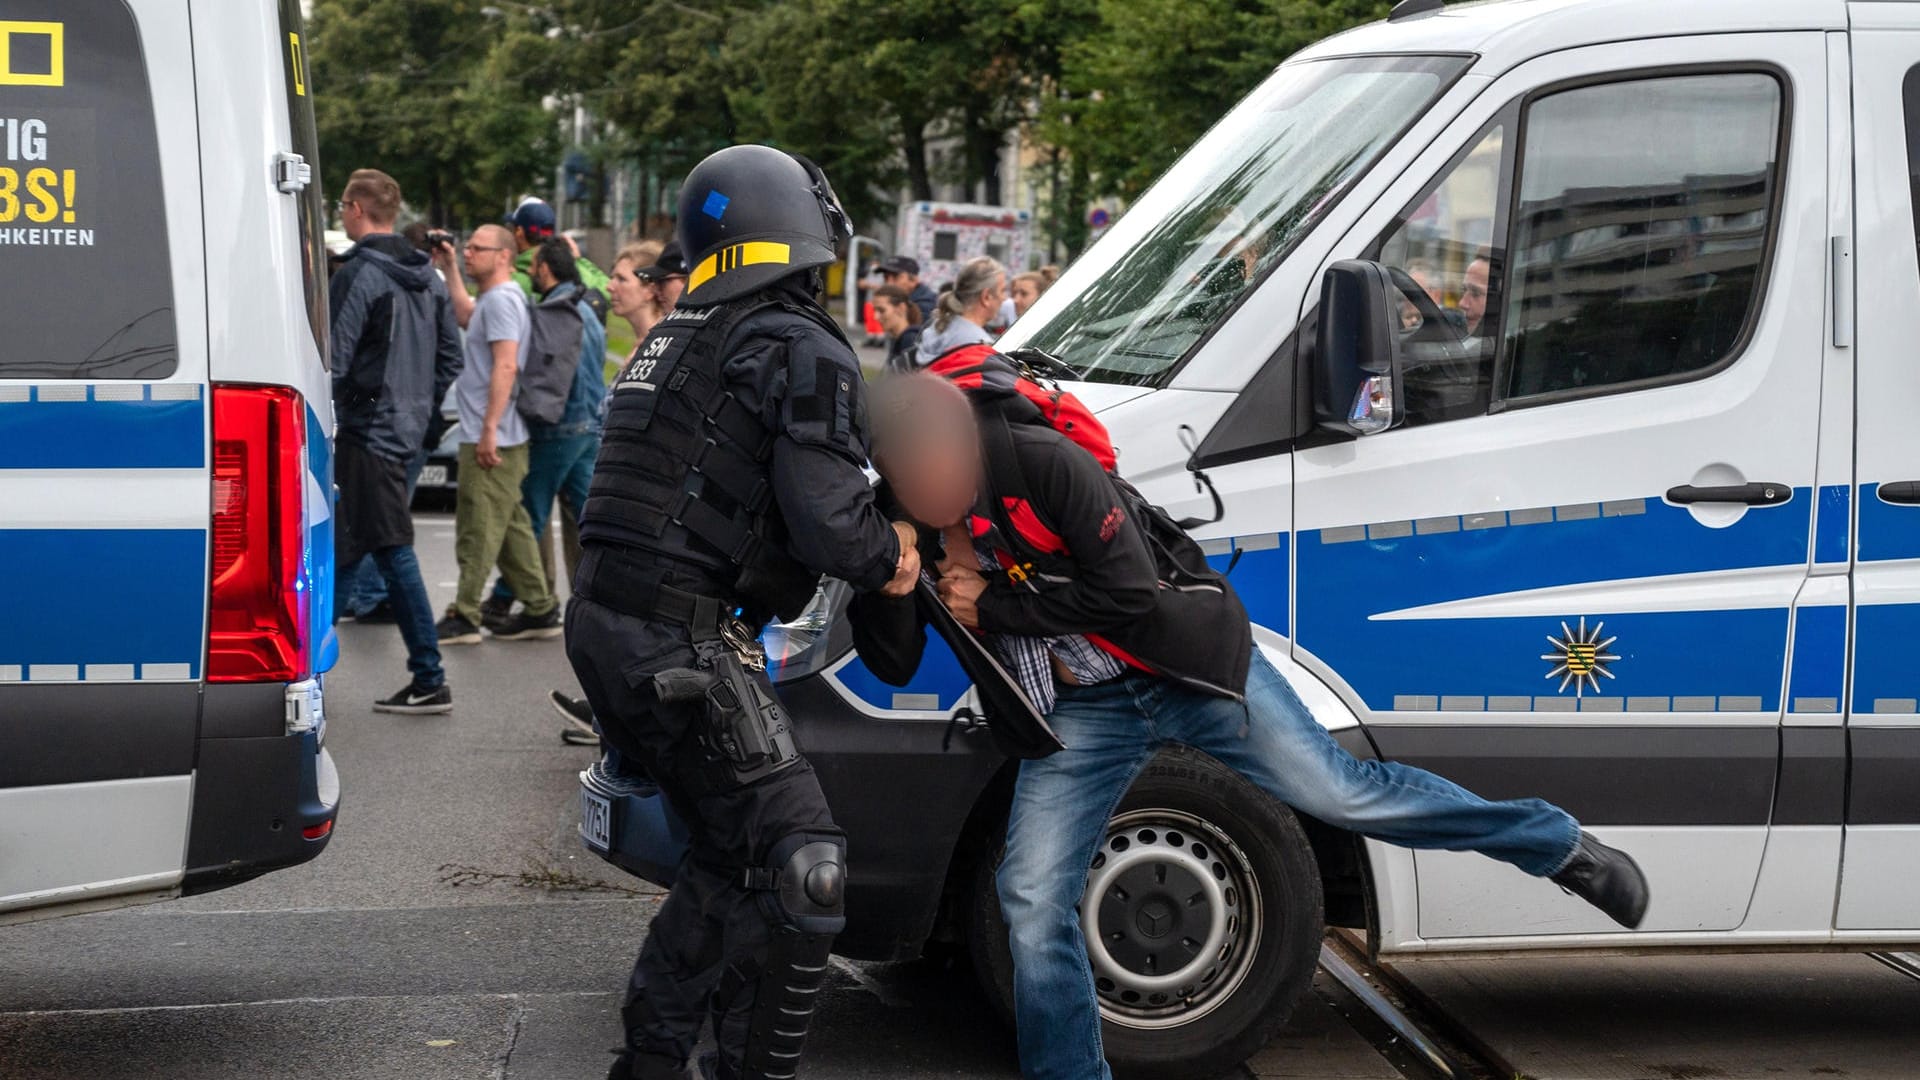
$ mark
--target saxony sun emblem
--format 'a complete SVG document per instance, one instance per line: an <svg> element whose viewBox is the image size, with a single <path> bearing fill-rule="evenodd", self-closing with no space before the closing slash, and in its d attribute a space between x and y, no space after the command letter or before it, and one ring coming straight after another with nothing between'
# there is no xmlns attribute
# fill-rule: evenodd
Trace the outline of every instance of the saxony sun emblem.
<svg viewBox="0 0 1920 1080"><path fill-rule="evenodd" d="M1575 630L1562 621L1562 637L1546 636L1556 651L1541 655L1541 659L1555 663L1545 678L1560 678L1558 691L1562 693L1570 686L1575 689L1576 697L1582 697L1587 688L1599 693L1599 677L1616 678L1607 668L1610 663L1618 661L1621 657L1606 651L1618 637L1600 638L1605 622L1598 622L1589 632L1584 615Z"/></svg>

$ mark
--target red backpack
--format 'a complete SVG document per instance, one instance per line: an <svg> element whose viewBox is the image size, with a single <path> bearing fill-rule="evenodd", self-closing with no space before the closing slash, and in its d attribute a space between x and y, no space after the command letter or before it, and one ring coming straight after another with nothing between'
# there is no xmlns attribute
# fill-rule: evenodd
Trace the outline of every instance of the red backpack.
<svg viewBox="0 0 1920 1080"><path fill-rule="evenodd" d="M1017 395L1033 405L1047 423L1093 455L1109 473L1116 472L1117 452L1107 429L1080 399L1059 387L1042 383L1027 370L986 343L958 347L939 356L926 370L952 382L977 400Z"/></svg>

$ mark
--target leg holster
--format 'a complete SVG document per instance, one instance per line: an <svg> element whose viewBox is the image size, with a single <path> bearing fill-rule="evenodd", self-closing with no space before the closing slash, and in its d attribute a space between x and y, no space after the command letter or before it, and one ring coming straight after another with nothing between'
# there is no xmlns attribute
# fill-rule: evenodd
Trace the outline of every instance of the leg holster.
<svg viewBox="0 0 1920 1080"><path fill-rule="evenodd" d="M761 671L749 669L730 646L703 643L695 648L700 658L698 667L667 670L653 675L653 688L662 703L701 702L704 722L691 733L699 752L703 785L707 791L725 791L748 784L797 764L800 759L787 716Z"/></svg>
<svg viewBox="0 0 1920 1080"><path fill-rule="evenodd" d="M826 973L833 938L844 926L844 839L833 831L798 833L781 840L770 853L765 866L746 870L746 886L761 893L760 900L774 918L766 960L756 991L741 1072L743 1080L785 1080L795 1077L818 994Z"/></svg>

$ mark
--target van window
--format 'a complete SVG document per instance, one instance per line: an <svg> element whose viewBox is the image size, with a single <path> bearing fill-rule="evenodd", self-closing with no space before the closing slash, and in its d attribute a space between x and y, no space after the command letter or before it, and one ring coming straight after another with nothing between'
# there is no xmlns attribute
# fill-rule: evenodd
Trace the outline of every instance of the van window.
<svg viewBox="0 0 1920 1080"><path fill-rule="evenodd" d="M1758 306L1776 185L1783 106L1780 82L1757 72L1655 78L1570 89L1539 98L1526 107L1503 328L1510 399L1557 398L1703 373L1733 356Z"/></svg>
<svg viewBox="0 0 1920 1080"><path fill-rule="evenodd" d="M1907 159L1910 181L1910 197L1912 205L1917 253L1920 252L1920 65L1909 70L1903 81L1903 101L1907 146Z"/></svg>
<svg viewBox="0 0 1920 1080"><path fill-rule="evenodd" d="M325 210L320 185L319 149L312 100L313 91L300 0L279 0L292 147L310 166L312 179L307 189L296 195L301 248L298 254L301 262L305 309L322 364L329 363L328 330L330 317L326 289L328 278L325 238Z"/></svg>
<svg viewBox="0 0 1920 1080"><path fill-rule="evenodd" d="M1409 425L1485 414L1491 399L1498 304L1493 292L1501 280L1495 269L1504 266L1505 209L1510 166L1508 133L1512 120L1506 116L1492 123L1428 190L1405 208L1366 256L1404 273L1427 294L1432 308L1402 302L1400 328L1405 369L1402 402Z"/></svg>
<svg viewBox="0 0 1920 1080"><path fill-rule="evenodd" d="M1043 298L1039 308L1013 330L1006 347L1033 346L1058 356L1094 381L1161 385L1200 341L1266 276L1368 167L1416 121L1470 62L1465 57L1364 56L1285 64L1187 152Z"/></svg>
<svg viewBox="0 0 1920 1080"><path fill-rule="evenodd" d="M167 225L154 117L146 66L132 16L122 0L9 0L0 23L0 282L0 378L161 379L177 367L177 341Z"/></svg>

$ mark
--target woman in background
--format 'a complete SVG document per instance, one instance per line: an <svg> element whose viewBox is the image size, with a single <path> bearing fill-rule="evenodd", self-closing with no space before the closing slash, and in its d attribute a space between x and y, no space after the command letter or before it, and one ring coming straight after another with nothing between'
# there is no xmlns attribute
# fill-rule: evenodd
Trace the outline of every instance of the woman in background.
<svg viewBox="0 0 1920 1080"><path fill-rule="evenodd" d="M917 351L917 364L924 367L952 349L971 344L991 344L995 339L985 328L998 317L1006 289L1006 270L997 260L983 256L970 261L962 267L951 290L941 295L935 309L931 327L923 332Z"/></svg>
<svg viewBox="0 0 1920 1080"><path fill-rule="evenodd" d="M873 291L871 303L874 315L886 338L887 352L884 368L888 373L909 372L917 369L916 351L922 334L921 311L906 291L896 286L881 286Z"/></svg>

